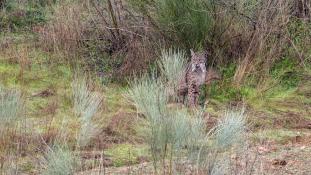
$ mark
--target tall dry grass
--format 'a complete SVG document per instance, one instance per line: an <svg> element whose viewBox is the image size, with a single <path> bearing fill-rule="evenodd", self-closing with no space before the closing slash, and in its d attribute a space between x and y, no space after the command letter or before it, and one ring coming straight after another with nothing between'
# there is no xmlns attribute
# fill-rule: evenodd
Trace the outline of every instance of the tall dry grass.
<svg viewBox="0 0 311 175"><path fill-rule="evenodd" d="M290 20L291 15L290 11L291 5L290 1L280 1L270 0L268 1L262 1L255 10L253 15L257 17L256 18L254 26L254 30L248 32L249 36L249 42L245 51L244 56L239 58L238 67L235 73L234 78L235 83L239 85L248 75L255 73L262 78L268 74L272 66L277 60L281 58L282 54L288 47L286 28Z"/></svg>
<svg viewBox="0 0 311 175"><path fill-rule="evenodd" d="M226 1L199 0L191 1L186 0L180 1L170 1L166 0L146 1L117 0L99 1L87 0L89 1L66 1L57 3L54 7L52 18L40 31L40 43L48 51L65 54L63 59L72 64L86 65L87 70L99 72L102 77L116 77L133 75L133 72L142 72L148 69L148 65L156 60L156 56L163 46L179 46L187 49L196 48L207 50L209 54L208 65L213 66L218 65L222 67L232 63L238 65L232 81L238 86L242 84L247 77L255 75L257 82L264 82L267 77L272 66L285 55L284 51L293 49L297 54L300 62L306 61L296 44L291 41L295 40L288 32L288 28L293 19L304 14L302 18L308 18L309 2L288 0L284 1L271 0L265 1L259 1L239 0L234 2Z"/></svg>
<svg viewBox="0 0 311 175"><path fill-rule="evenodd" d="M60 58L64 53L65 55L61 60L65 60L69 63L75 65L85 65L87 70L94 70L106 75L112 74L121 76L126 75L131 75L134 70L146 70L150 61L154 58L155 50L151 47L150 38L155 38L151 35L148 35L149 29L144 19L135 15L124 1L97 1L89 0L87 1L67 1L61 2L54 6L51 20L39 30L40 44L46 51L51 51L55 53L59 53Z"/></svg>
<svg viewBox="0 0 311 175"><path fill-rule="evenodd" d="M81 4L75 3L70 3L66 0L64 3L60 3L53 7L53 16L49 23L39 30L38 29L39 35L40 45L47 50L51 50L54 52L58 53L61 51L66 54L64 58L73 58L78 56L80 52L80 47L84 38L83 32L85 32L88 28L88 24L87 15L85 16L87 10ZM66 60L70 62L72 60Z"/></svg>

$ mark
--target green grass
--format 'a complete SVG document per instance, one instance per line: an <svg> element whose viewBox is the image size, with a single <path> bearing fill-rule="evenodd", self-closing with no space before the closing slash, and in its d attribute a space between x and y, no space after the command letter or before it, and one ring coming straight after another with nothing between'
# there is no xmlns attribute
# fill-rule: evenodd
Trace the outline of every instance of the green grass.
<svg viewBox="0 0 311 175"><path fill-rule="evenodd" d="M290 139L295 137L296 136L301 136L304 134L296 131L295 131L283 129L266 129L268 130L264 130L254 133L254 135L252 137L253 139L261 142L265 142L270 141L275 142L280 144L284 144L291 140Z"/></svg>
<svg viewBox="0 0 311 175"><path fill-rule="evenodd" d="M4 86L13 87L17 85L19 80L18 81L19 67L17 64L9 64L8 62L0 60L0 77L1 77L0 81Z"/></svg>
<svg viewBox="0 0 311 175"><path fill-rule="evenodd" d="M7 1L4 5L4 7L0 12L0 18L1 22L0 27L6 29L8 29L16 31L21 29L22 30L28 29L33 25L34 25L46 22L47 18L46 16L47 8L46 10L43 6L37 5L35 5L27 1L23 2L18 1L14 0L9 0L11 1Z"/></svg>
<svg viewBox="0 0 311 175"><path fill-rule="evenodd" d="M115 145L115 146L107 150L105 150L105 154L111 157L113 166L119 167L121 166L125 166L138 163L140 159L146 159L148 156L148 150L146 146L142 145L121 144L120 144L119 145Z"/></svg>
<svg viewBox="0 0 311 175"><path fill-rule="evenodd" d="M132 112L136 111L135 109L134 111L129 102L129 100L126 96L126 88L119 86L121 85L115 84L111 84L105 87L104 86L104 91L105 101L107 106L108 112L115 112L120 110L121 109L125 112Z"/></svg>
<svg viewBox="0 0 311 175"><path fill-rule="evenodd" d="M144 1L131 0L130 3L133 7L144 15L148 14L151 18L162 31L166 31L164 33L171 38L176 40L175 45L182 47L190 48L197 47L202 47L208 36L211 33L213 24L213 19L211 14L209 10L210 9L211 1L207 1L193 0L192 1L186 0L166 0Z"/></svg>

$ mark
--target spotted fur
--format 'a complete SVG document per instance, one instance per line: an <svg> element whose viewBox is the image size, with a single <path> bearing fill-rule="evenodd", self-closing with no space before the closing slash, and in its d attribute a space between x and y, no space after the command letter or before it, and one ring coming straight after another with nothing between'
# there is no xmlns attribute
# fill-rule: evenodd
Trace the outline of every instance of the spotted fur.
<svg viewBox="0 0 311 175"><path fill-rule="evenodd" d="M205 82L206 74L206 65L205 67L206 61L206 54L204 53L196 53L191 50L191 59L190 63L187 67L185 78L186 78L187 89L188 99L188 104L190 107L194 107L197 106L198 102L199 94L199 87Z"/></svg>
<svg viewBox="0 0 311 175"><path fill-rule="evenodd" d="M177 89L177 94L179 98L180 98L182 103L186 102L185 101L185 99L188 93L188 85L186 81L186 77L185 74L179 83ZM212 81L221 79L219 74L216 70L212 68L208 68L206 72L204 84L209 85ZM201 85L203 84L198 84Z"/></svg>

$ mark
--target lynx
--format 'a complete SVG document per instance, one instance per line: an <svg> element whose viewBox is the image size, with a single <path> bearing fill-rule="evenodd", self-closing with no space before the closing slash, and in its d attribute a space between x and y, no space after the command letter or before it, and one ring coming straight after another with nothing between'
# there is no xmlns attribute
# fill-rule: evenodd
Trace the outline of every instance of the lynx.
<svg viewBox="0 0 311 175"><path fill-rule="evenodd" d="M188 95L188 103L190 107L194 107L197 105L198 101L199 93L199 89L200 85L204 84L206 77L206 65L205 67L206 59L206 54L204 53L196 53L191 50L191 60L189 64L188 64L184 74L180 81L179 86L177 90L178 95L185 94L187 93Z"/></svg>
<svg viewBox="0 0 311 175"><path fill-rule="evenodd" d="M220 79L220 77L218 73L212 68L208 68L210 69L206 70L206 65L205 67L207 55L208 54L200 52L196 53L191 50L191 61L187 64L185 69L178 79L178 83L175 91L170 88L168 88L168 94L171 98L172 97L174 96L178 98L173 100L177 100L179 102L185 103L185 98L188 94L188 104L191 108L197 106L198 102L199 94L199 89L201 85L205 84L209 84L214 80Z"/></svg>

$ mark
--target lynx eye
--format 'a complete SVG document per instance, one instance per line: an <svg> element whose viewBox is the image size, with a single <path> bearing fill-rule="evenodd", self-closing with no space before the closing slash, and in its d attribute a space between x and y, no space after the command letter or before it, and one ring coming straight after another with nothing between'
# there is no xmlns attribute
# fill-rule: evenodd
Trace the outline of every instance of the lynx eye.
<svg viewBox="0 0 311 175"><path fill-rule="evenodd" d="M206 72L206 69L205 64L201 63L200 66L201 70L204 72Z"/></svg>

